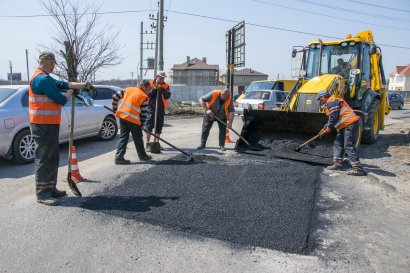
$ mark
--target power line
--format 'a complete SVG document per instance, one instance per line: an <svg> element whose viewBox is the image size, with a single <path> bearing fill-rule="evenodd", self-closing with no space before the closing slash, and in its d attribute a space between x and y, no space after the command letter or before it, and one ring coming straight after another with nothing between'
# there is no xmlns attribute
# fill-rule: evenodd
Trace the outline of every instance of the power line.
<svg viewBox="0 0 410 273"><path fill-rule="evenodd" d="M338 19L340 20L353 22L360 23L382 27L396 29L401 30L410 31L410 29L408 28L403 28L378 24L363 21L348 19L342 17L332 16L325 14L314 12L296 8L286 6L282 5L259 0L250 0L261 4L276 6L286 9L300 11L306 13L322 16L327 17L334 19Z"/></svg>
<svg viewBox="0 0 410 273"><path fill-rule="evenodd" d="M388 19L389 20L399 21L406 22L410 22L410 20L408 19L400 18L396 17L392 17L379 14L375 14L367 12L362 12L350 9L348 9L341 7L333 6L322 3L313 2L308 0L293 0L298 2L307 3L313 5L318 5L316 6L324 7L337 10L340 11L344 11L361 15L364 15L372 17Z"/></svg>
<svg viewBox="0 0 410 273"><path fill-rule="evenodd" d="M320 34L301 31L282 28L277 27L258 24L247 22L246 23L247 25L265 28L272 29L289 32L301 34L309 35L317 37L322 37L334 39L342 39L344 38L332 36ZM240 21L221 18L210 16L196 14L184 12L175 11L169 10L169 12L179 14L197 17L210 19L222 21L235 23L239 23ZM392 45L384 44L379 44L386 47L400 48L403 49L410 49L410 47Z"/></svg>
<svg viewBox="0 0 410 273"><path fill-rule="evenodd" d="M308 35L318 37L330 38L335 39L341 39L343 38L315 33L314 33L277 27L246 22L247 25L252 26L265 28L278 30L288 32ZM166 10L171 13L172 13L185 15L202 18L235 23L238 23L242 21L215 17L211 16L196 14L170 10ZM131 10L127 11L115 11L92 13L87 14L102 14L100 15L109 14L119 14L130 13L149 12L149 10ZM9 16L0 16L1 17L17 18L26 17L49 17L53 15L11 15ZM404 49L410 49L410 47L401 46L384 44L379 44L388 47Z"/></svg>
<svg viewBox="0 0 410 273"><path fill-rule="evenodd" d="M388 6L384 6L372 4L360 1L354 0L346 0L346 1L358 3L359 4L371 6L380 8L394 10L404 12L410 13L410 10L399 9L390 7Z"/></svg>

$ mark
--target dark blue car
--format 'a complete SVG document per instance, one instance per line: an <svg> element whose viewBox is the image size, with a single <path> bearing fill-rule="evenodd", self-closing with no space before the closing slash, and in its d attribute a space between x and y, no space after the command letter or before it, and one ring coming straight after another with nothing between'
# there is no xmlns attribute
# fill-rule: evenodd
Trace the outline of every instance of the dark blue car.
<svg viewBox="0 0 410 273"><path fill-rule="evenodd" d="M388 99L389 105L390 105L392 109L396 109L396 108L400 110L403 109L404 101L404 99L402 95L398 93L392 92L387 92Z"/></svg>

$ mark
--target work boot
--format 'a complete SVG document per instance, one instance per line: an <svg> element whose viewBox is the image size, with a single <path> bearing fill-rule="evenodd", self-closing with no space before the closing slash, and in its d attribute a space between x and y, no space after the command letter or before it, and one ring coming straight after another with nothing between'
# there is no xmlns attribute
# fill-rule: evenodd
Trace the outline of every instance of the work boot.
<svg viewBox="0 0 410 273"><path fill-rule="evenodd" d="M37 199L37 202L48 206L57 206L59 203L57 199L53 197L49 197L45 198Z"/></svg>
<svg viewBox="0 0 410 273"><path fill-rule="evenodd" d="M123 158L118 158L116 159L115 160L115 164L118 165L127 165L131 163L130 160L127 160Z"/></svg>
<svg viewBox="0 0 410 273"><path fill-rule="evenodd" d="M201 150L205 148L205 144L202 144L202 143L196 148L199 150Z"/></svg>
<svg viewBox="0 0 410 273"><path fill-rule="evenodd" d="M151 151L151 143L146 143L145 148L146 151L149 152Z"/></svg>
<svg viewBox="0 0 410 273"><path fill-rule="evenodd" d="M52 192L52 197L57 198L62 197L67 195L66 191L61 191L55 188Z"/></svg>
<svg viewBox="0 0 410 273"><path fill-rule="evenodd" d="M327 168L325 169L334 171L337 170L343 170L343 168L342 164L338 163L334 163L333 165L327 167Z"/></svg>
<svg viewBox="0 0 410 273"><path fill-rule="evenodd" d="M222 151L226 151L225 147L224 146L220 146L220 150Z"/></svg>
<svg viewBox="0 0 410 273"><path fill-rule="evenodd" d="M347 172L348 175L359 176L366 176L366 172L361 168L353 168Z"/></svg>
<svg viewBox="0 0 410 273"><path fill-rule="evenodd" d="M148 161L152 159L152 157L146 154L144 155L139 156L139 160L142 161Z"/></svg>

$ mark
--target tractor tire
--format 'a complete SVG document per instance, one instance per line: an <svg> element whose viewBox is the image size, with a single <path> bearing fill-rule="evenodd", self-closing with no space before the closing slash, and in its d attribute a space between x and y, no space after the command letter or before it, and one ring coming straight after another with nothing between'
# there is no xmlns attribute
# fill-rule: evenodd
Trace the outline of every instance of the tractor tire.
<svg viewBox="0 0 410 273"><path fill-rule="evenodd" d="M26 164L30 163L34 161L35 153L37 146L33 138L32 139L31 133L29 129L24 129L18 133L15 137L13 141L12 148L12 161L18 164Z"/></svg>
<svg viewBox="0 0 410 273"><path fill-rule="evenodd" d="M367 121L365 125L365 129L363 132L362 139L362 143L367 144L372 144L376 142L379 137L380 125L380 103L378 99L374 99L371 103L368 110L368 117Z"/></svg>

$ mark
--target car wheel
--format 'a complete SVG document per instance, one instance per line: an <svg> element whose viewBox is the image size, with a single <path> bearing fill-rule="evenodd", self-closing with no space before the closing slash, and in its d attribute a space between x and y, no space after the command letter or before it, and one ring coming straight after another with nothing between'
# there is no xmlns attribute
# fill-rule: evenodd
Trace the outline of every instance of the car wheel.
<svg viewBox="0 0 410 273"><path fill-rule="evenodd" d="M398 110L402 110L403 108L403 102L399 104L398 109Z"/></svg>
<svg viewBox="0 0 410 273"><path fill-rule="evenodd" d="M32 139L31 133L29 129L25 129L21 131L15 136L13 143L12 148L13 157L12 158L13 162L20 164L25 164L30 163L34 161L35 153L35 151L37 147L37 145L33 138Z"/></svg>
<svg viewBox="0 0 410 273"><path fill-rule="evenodd" d="M110 117L106 117L103 122L98 136L99 138L105 141L113 139L117 134L118 130L118 126L116 121L114 118Z"/></svg>

